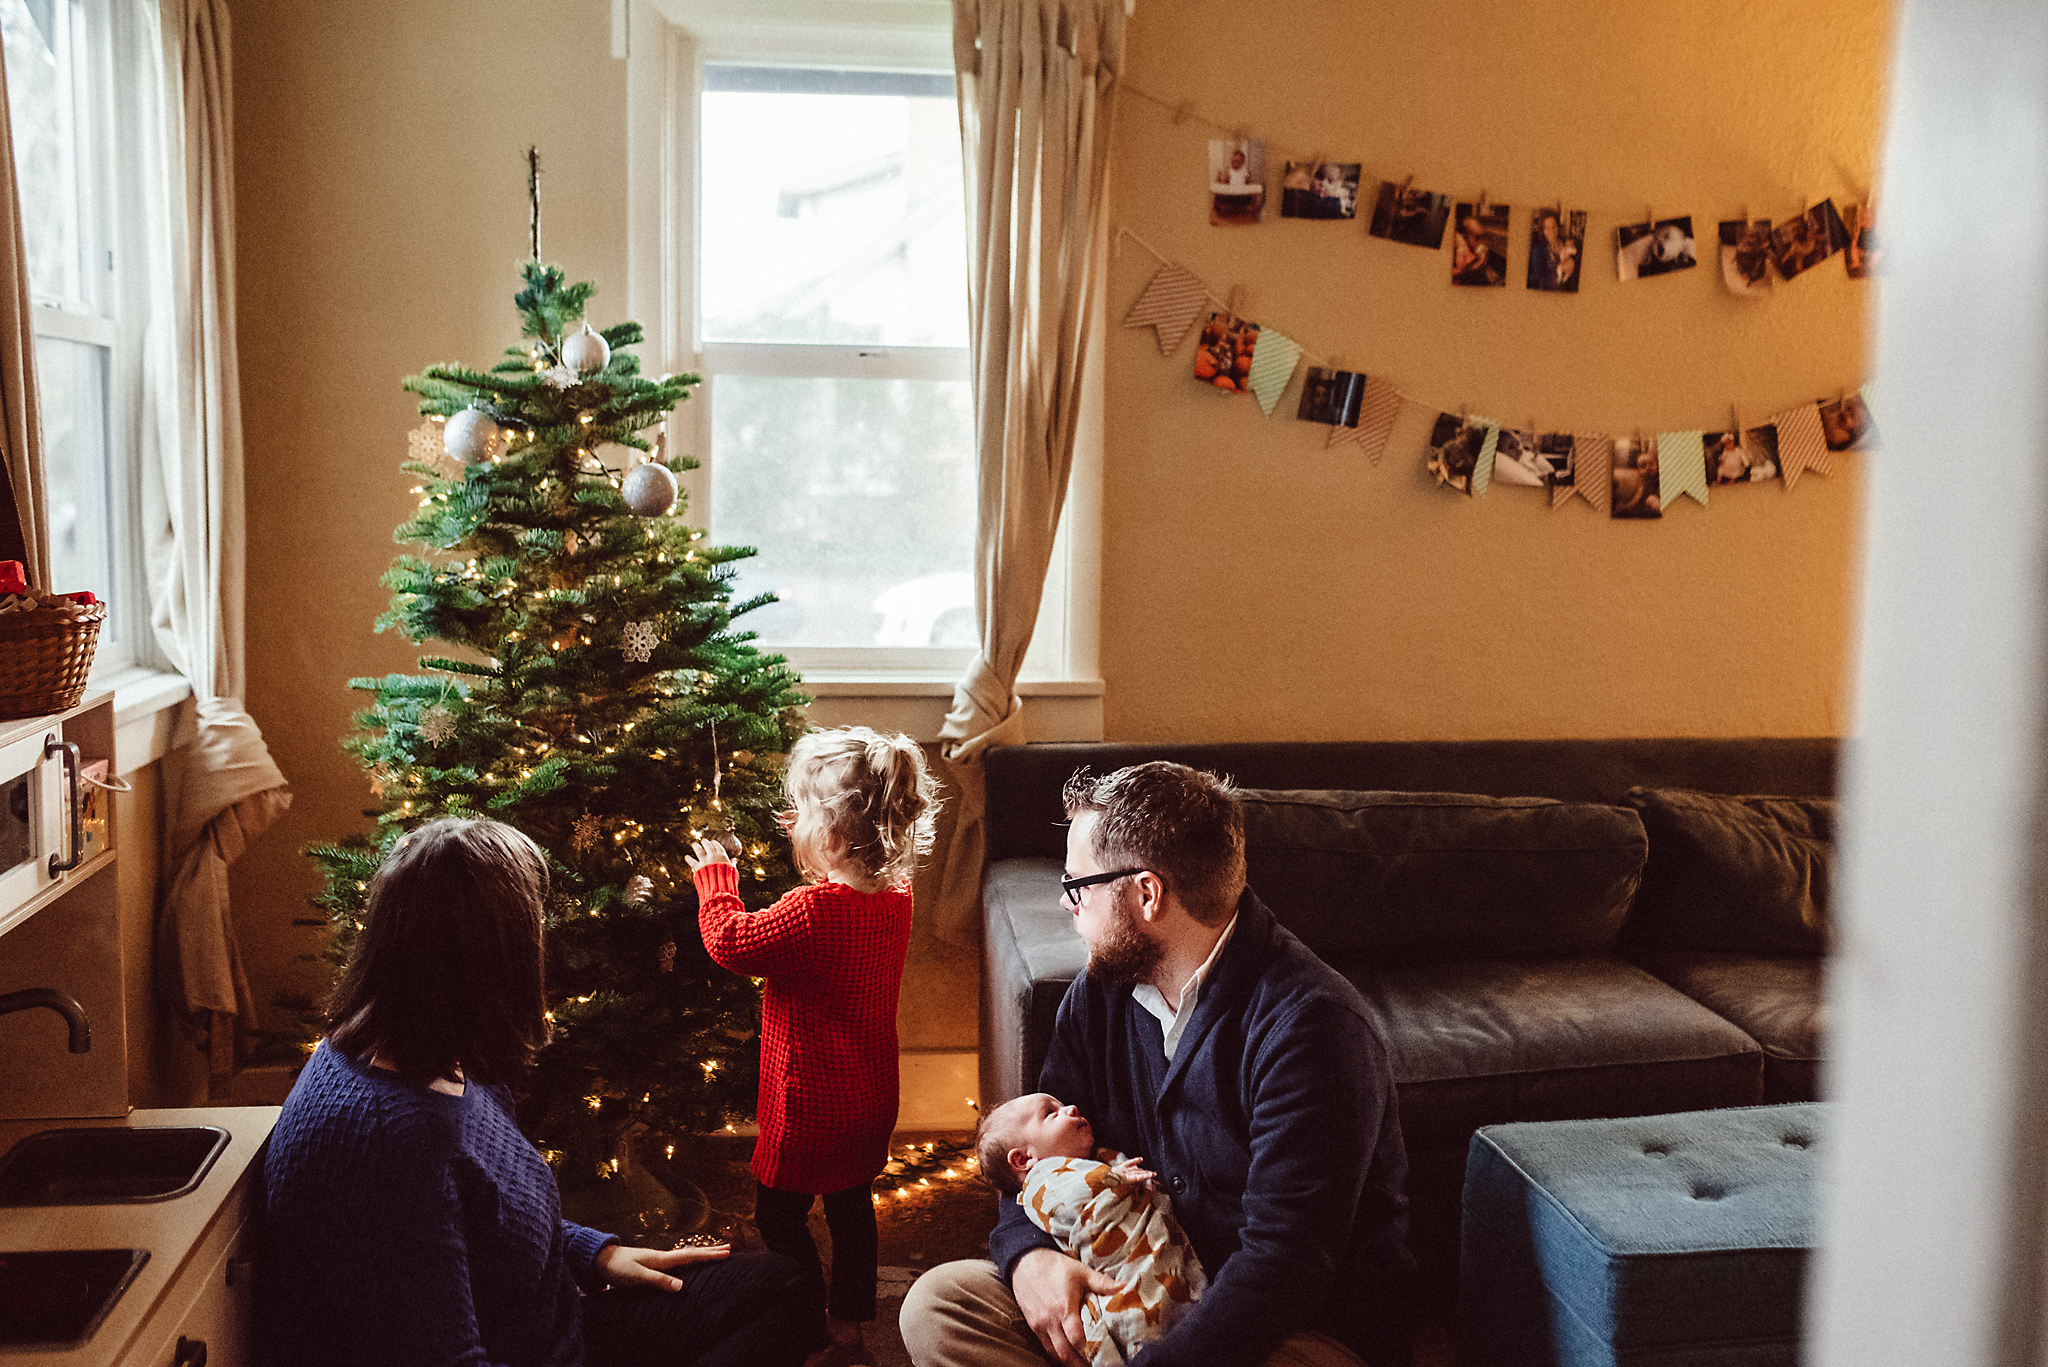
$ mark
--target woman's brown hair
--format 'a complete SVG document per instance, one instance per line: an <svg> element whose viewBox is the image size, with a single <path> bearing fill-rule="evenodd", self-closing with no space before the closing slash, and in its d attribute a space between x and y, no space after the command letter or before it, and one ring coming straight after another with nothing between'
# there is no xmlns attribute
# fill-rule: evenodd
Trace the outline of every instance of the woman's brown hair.
<svg viewBox="0 0 2048 1367"><path fill-rule="evenodd" d="M494 821L447 818L426 824L400 838L370 883L365 920L327 1006L330 1045L354 1057L376 1052L407 1080L419 1084L462 1072L486 1083L511 1082L549 1040L543 981L542 931L549 880L546 858L530 837Z"/></svg>

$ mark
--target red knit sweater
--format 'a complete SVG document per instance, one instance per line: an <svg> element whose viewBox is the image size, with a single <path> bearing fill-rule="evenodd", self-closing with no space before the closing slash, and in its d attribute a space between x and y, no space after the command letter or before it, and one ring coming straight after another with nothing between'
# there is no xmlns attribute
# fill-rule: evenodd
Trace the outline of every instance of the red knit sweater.
<svg viewBox="0 0 2048 1367"><path fill-rule="evenodd" d="M760 1132L751 1167L765 1186L797 1192L832 1193L870 1180L883 1169L899 1103L897 1003L912 921L912 898L907 884L868 894L831 882L800 887L761 912L748 913L739 899L735 866L718 862L695 871L701 935L712 960L733 971L765 978L758 1119Z"/></svg>

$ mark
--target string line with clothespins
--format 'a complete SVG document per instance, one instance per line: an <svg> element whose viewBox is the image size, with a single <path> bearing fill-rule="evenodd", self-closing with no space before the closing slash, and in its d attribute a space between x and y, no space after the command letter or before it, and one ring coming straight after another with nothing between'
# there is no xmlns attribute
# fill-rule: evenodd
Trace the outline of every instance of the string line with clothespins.
<svg viewBox="0 0 2048 1367"><path fill-rule="evenodd" d="M1115 238L1117 242L1128 240L1146 252L1163 265L1175 266L1184 271L1186 267L1174 261L1136 232L1123 225L1115 225ZM1300 348L1300 358L1324 369L1340 368L1328 356L1304 344L1297 335L1276 325L1271 325L1275 331ZM1441 403L1419 397L1403 387L1395 386L1402 402L1438 412L1466 412L1465 405ZM1219 309L1235 314L1234 300L1241 299L1241 287L1233 292L1232 299L1219 296L1207 282L1189 272L1190 276L1201 283L1204 298ZM1270 326L1255 319L1246 319L1264 328Z"/></svg>

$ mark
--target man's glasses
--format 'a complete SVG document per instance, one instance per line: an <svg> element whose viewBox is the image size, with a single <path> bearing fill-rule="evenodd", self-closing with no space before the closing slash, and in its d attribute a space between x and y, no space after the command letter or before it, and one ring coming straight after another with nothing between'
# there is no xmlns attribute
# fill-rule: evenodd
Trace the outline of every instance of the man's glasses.
<svg viewBox="0 0 2048 1367"><path fill-rule="evenodd" d="M1062 900L1078 905L1080 891L1087 887L1150 871L1143 868L1134 867L1116 871L1084 876L1061 875L1060 881L1062 888Z"/></svg>

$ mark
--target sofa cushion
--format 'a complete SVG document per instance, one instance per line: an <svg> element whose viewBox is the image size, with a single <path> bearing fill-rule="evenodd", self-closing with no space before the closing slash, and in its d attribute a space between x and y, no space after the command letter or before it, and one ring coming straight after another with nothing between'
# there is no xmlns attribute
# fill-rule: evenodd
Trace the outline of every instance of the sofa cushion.
<svg viewBox="0 0 2048 1367"><path fill-rule="evenodd" d="M1647 849L1641 822L1631 809L1605 805L1457 794L1312 790L1245 790L1244 795L1248 881L1282 922L1327 961L1369 953L1376 958L1482 957L1596 952L1611 946L1635 891Z"/></svg>
<svg viewBox="0 0 2048 1367"><path fill-rule="evenodd" d="M1776 954L1820 955L1826 951L1835 803L1824 798L1719 795L1679 789L1636 788L1623 801L1638 811L1649 837L1649 859L1623 937L1630 943L1657 947Z"/></svg>
<svg viewBox="0 0 2048 1367"><path fill-rule="evenodd" d="M1086 964L1087 950L1060 898L1061 861L1047 858L1012 858L986 866L982 888L984 909L980 1070L981 1103L985 1111L1035 1089L1058 1009L1070 982Z"/></svg>
<svg viewBox="0 0 2048 1367"><path fill-rule="evenodd" d="M1816 1101L1824 1029L1823 978L1825 959L1816 956L1757 955L1710 951L1635 949L1628 956L1652 974L1734 1024L1758 1042L1764 1053L1764 1098L1767 1103Z"/></svg>
<svg viewBox="0 0 2048 1367"><path fill-rule="evenodd" d="M1504 1121L1611 1117L1756 1103L1762 1098L1762 1056L1758 1044L1736 1026L1642 970L1609 953L1539 959L1362 965L1356 960L1335 965L1362 993L1390 1057L1398 1090L1404 1136L1412 1150L1451 1143L1461 1149L1474 1128Z"/></svg>

